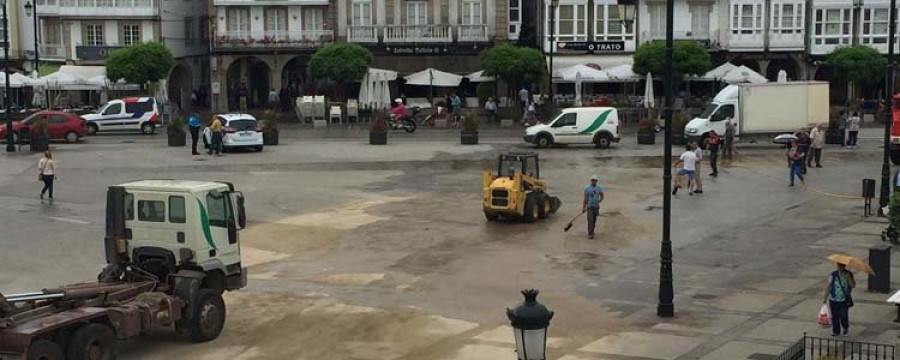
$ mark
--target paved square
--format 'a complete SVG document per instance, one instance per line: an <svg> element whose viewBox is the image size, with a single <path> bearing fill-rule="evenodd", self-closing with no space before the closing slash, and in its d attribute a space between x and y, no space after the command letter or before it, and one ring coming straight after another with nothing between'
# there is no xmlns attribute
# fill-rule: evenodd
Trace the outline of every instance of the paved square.
<svg viewBox="0 0 900 360"><path fill-rule="evenodd" d="M656 330L690 331L713 335L720 334L742 323L750 318L746 316L719 314L681 314L671 322L662 322L651 327Z"/></svg>
<svg viewBox="0 0 900 360"><path fill-rule="evenodd" d="M617 334L604 337L579 349L581 351L626 356L632 356L656 359L674 359L690 351L706 340L700 338L641 332L623 332Z"/></svg>
<svg viewBox="0 0 900 360"><path fill-rule="evenodd" d="M745 292L736 293L723 296L708 300L698 299L693 302L703 305L712 306L725 310L748 312L763 312L787 298L782 295L754 293L743 291Z"/></svg>
<svg viewBox="0 0 900 360"><path fill-rule="evenodd" d="M767 321L745 334L744 337L765 340L778 341L786 343L794 342L803 336L804 332L810 336L826 337L830 335L830 328L824 328L819 326L816 322L815 312L808 320L800 321L774 318ZM854 331L862 331L861 327L853 327Z"/></svg>
<svg viewBox="0 0 900 360"><path fill-rule="evenodd" d="M502 325L480 334L472 338L475 340L491 342L504 344L515 345L515 341L512 327L506 325ZM557 337L547 337L547 347L552 348L558 348L564 346L566 339Z"/></svg>
<svg viewBox="0 0 900 360"><path fill-rule="evenodd" d="M880 223L860 222L855 224L841 230L841 233L851 233L869 235L875 235L880 236L881 232L886 226L887 224Z"/></svg>
<svg viewBox="0 0 900 360"><path fill-rule="evenodd" d="M487 360L510 359L516 359L516 354L514 348L483 345L466 344L454 353L440 359L443 360Z"/></svg>
<svg viewBox="0 0 900 360"><path fill-rule="evenodd" d="M799 293L805 290L809 287L821 282L820 280L807 278L783 278L779 279L774 279L750 286L755 289L780 292L784 293L795 294Z"/></svg>
<svg viewBox="0 0 900 360"><path fill-rule="evenodd" d="M880 236L851 233L838 233L819 240L815 242L816 245L828 248L842 249L846 247L858 247L867 248L881 243Z"/></svg>
<svg viewBox="0 0 900 360"><path fill-rule="evenodd" d="M749 342L734 341L728 343L700 359L702 360L734 360L759 359L758 355L779 355L787 346L779 346L768 344L753 343Z"/></svg>

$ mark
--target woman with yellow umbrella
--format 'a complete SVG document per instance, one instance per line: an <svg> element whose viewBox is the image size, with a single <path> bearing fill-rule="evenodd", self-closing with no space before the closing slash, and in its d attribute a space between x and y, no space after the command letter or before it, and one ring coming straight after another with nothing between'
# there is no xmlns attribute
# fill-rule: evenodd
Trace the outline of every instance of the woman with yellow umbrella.
<svg viewBox="0 0 900 360"><path fill-rule="evenodd" d="M849 336L849 308L853 306L852 289L856 287L856 282L853 273L847 269L847 266L872 274L873 272L870 266L862 260L848 255L838 254L833 254L827 258L836 263L837 269L830 274L825 290L823 303L827 303L831 312L832 337L840 335L845 336Z"/></svg>

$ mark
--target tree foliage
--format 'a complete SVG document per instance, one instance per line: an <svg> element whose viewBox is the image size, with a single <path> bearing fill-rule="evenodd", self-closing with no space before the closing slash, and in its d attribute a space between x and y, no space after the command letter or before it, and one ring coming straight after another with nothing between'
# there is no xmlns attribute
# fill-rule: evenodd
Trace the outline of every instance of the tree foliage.
<svg viewBox="0 0 900 360"><path fill-rule="evenodd" d="M373 56L369 50L357 44L342 42L337 42L325 46L316 51L310 59L308 65L308 75L313 78L318 79L328 79L340 83L344 83L361 79L366 74L367 70L373 59Z"/></svg>
<svg viewBox="0 0 900 360"><path fill-rule="evenodd" d="M142 86L148 83L154 83L160 79L164 79L174 64L172 53L160 42L146 42L132 45L112 52L105 62L108 79L114 82L123 79L130 83L137 84Z"/></svg>
<svg viewBox="0 0 900 360"><path fill-rule="evenodd" d="M876 83L882 79L888 61L875 49L871 47L863 45L850 46L837 48L827 55L826 62L835 69L838 76L858 84L871 84Z"/></svg>
<svg viewBox="0 0 900 360"><path fill-rule="evenodd" d="M702 75L709 71L712 67L710 57L707 50L695 41L675 41L673 48L673 75L677 80L688 75ZM660 76L664 73L665 61L665 41L654 41L643 44L639 47L634 55L633 71L638 74L644 75L649 72L656 76Z"/></svg>
<svg viewBox="0 0 900 360"><path fill-rule="evenodd" d="M485 76L495 77L501 79L510 84L524 82L533 83L541 81L546 72L543 55L536 49L524 47L520 47L508 44L500 44L484 51L480 54L480 64Z"/></svg>

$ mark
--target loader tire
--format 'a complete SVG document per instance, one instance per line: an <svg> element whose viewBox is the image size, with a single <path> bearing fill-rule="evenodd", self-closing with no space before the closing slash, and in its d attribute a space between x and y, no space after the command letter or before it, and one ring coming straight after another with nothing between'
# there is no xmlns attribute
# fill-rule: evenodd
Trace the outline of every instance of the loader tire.
<svg viewBox="0 0 900 360"><path fill-rule="evenodd" d="M537 197L538 198L539 218L544 219L548 217L552 212L552 202L550 197L545 193L539 193Z"/></svg>
<svg viewBox="0 0 900 360"><path fill-rule="evenodd" d="M536 221L539 217L539 199L537 193L531 193L526 196L524 207L524 212L522 218L523 222L532 223Z"/></svg>
<svg viewBox="0 0 900 360"><path fill-rule="evenodd" d="M66 360L116 360L118 353L116 335L112 328L106 325L95 323L91 323L80 327L74 333L69 341Z"/></svg>
<svg viewBox="0 0 900 360"><path fill-rule="evenodd" d="M490 221L498 221L500 218L500 216L496 214L489 212L485 211L484 213L487 220Z"/></svg>
<svg viewBox="0 0 900 360"><path fill-rule="evenodd" d="M189 323L190 335L192 340L196 342L206 342L217 338L221 333L223 329L226 315L226 310L224 301L222 297L216 290L208 289L203 289L198 293L196 302L192 307L192 312Z"/></svg>
<svg viewBox="0 0 900 360"><path fill-rule="evenodd" d="M63 352L59 345L49 340L38 340L29 345L25 360L64 360Z"/></svg>

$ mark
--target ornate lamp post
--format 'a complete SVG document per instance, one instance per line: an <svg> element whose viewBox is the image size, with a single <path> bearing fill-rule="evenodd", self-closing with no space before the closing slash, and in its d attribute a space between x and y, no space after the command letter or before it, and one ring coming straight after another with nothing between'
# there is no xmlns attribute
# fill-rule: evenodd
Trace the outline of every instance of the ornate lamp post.
<svg viewBox="0 0 900 360"><path fill-rule="evenodd" d="M37 5L36 0L35 1L33 6L31 1L28 1L24 6L26 17L34 16L33 21L34 43L34 71L39 74L39 67L40 63L39 56L39 41L38 22Z"/></svg>
<svg viewBox="0 0 900 360"><path fill-rule="evenodd" d="M546 360L546 355L547 329L554 313L535 300L540 291L533 289L528 289L521 292L525 298L525 301L513 309L507 309L507 315L514 330L517 356L518 360Z"/></svg>
<svg viewBox="0 0 900 360"><path fill-rule="evenodd" d="M664 114L665 122L664 147L663 230L660 257L660 276L657 315L661 317L674 317L674 303L673 276L671 230L671 198L672 176L671 172L672 164L672 145L673 85L673 46L674 0L666 0L666 46L664 72L665 93Z"/></svg>
<svg viewBox="0 0 900 360"><path fill-rule="evenodd" d="M550 0L550 18L549 41L549 73L548 77L549 81L549 94L552 102L554 96L553 79L554 66L553 65L554 54L556 46L555 43L556 11L559 4L559 0Z"/></svg>
<svg viewBox="0 0 900 360"><path fill-rule="evenodd" d="M624 28L623 31L627 30L634 22L637 4L637 0L618 0L617 5L618 9L618 13L621 19L622 24Z"/></svg>

